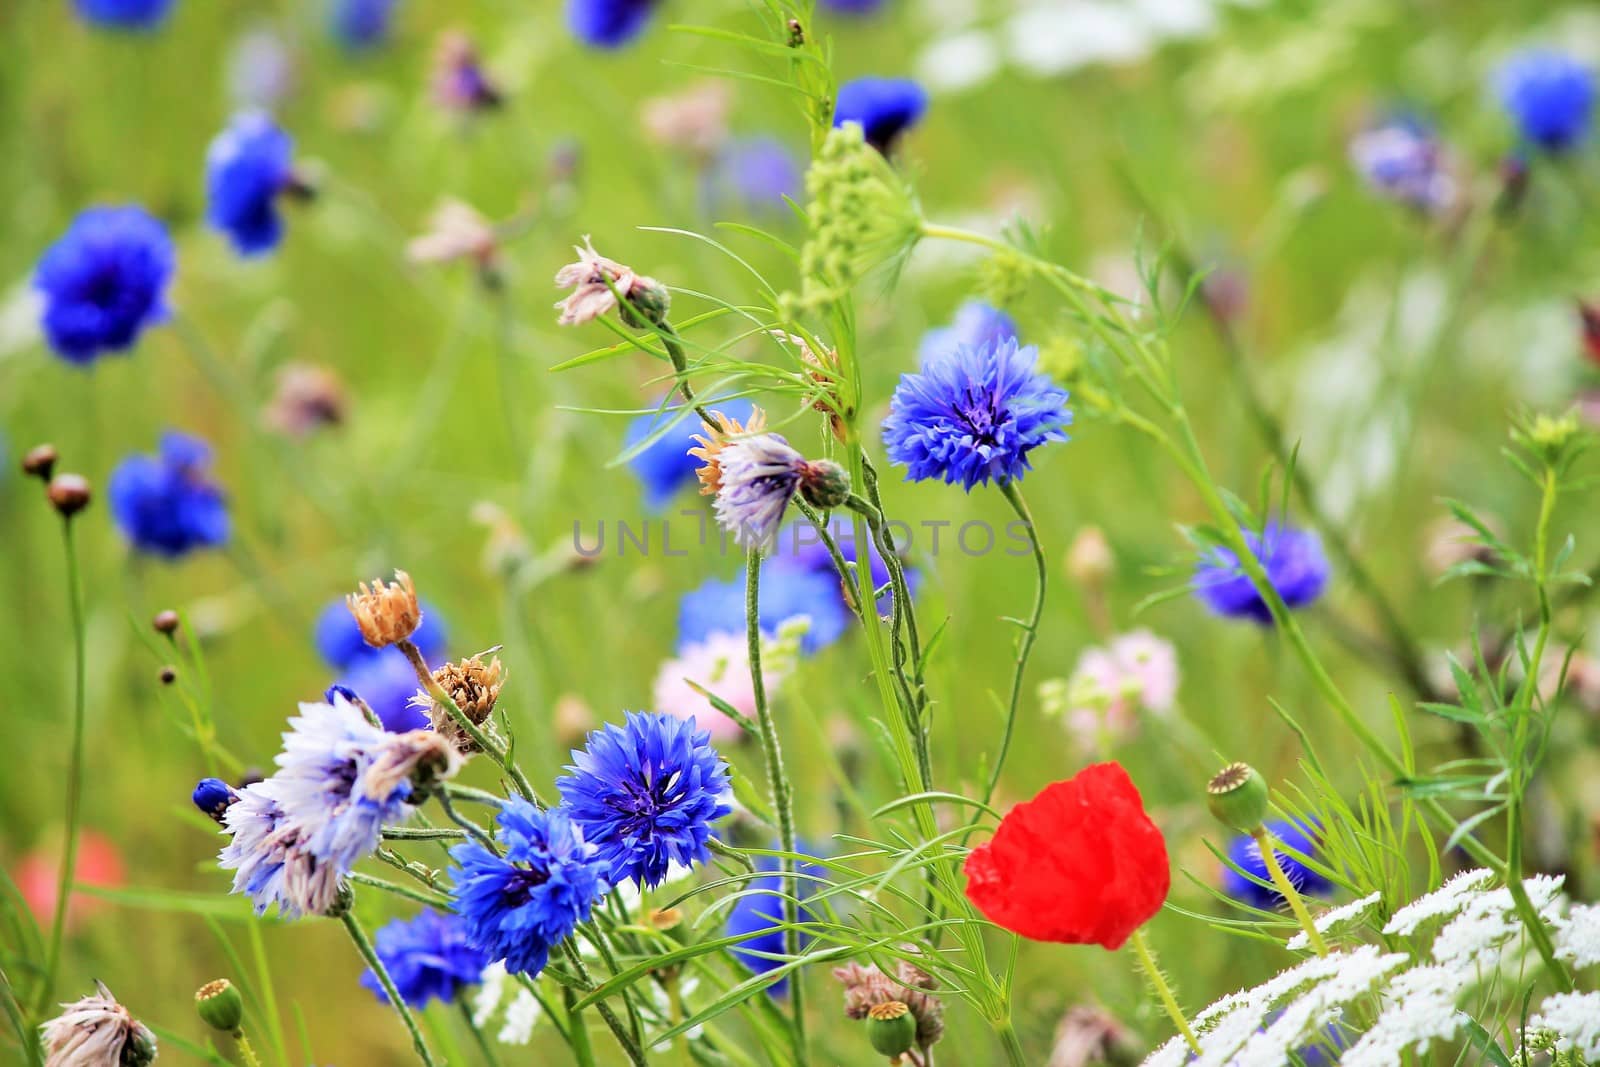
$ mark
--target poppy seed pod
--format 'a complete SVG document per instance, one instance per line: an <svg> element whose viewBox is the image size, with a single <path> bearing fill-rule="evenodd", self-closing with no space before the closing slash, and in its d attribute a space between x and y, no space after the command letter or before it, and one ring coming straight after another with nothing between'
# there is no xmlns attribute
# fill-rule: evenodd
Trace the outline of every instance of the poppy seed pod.
<svg viewBox="0 0 1600 1067"><path fill-rule="evenodd" d="M239 1029L243 1018L243 1001L239 991L226 977L206 983L195 994L196 1011L202 1020L218 1031L233 1033Z"/></svg>
<svg viewBox="0 0 1600 1067"><path fill-rule="evenodd" d="M1207 804L1212 815L1225 825L1240 832L1252 832L1261 826L1269 807L1269 790L1263 777L1247 764L1236 762L1224 768L1210 779L1207 785Z"/></svg>
<svg viewBox="0 0 1600 1067"><path fill-rule="evenodd" d="M898 1001L889 1001L872 1006L868 1011L866 1023L868 1038L875 1050L895 1060L913 1048L916 1034L916 1022L905 1003Z"/></svg>

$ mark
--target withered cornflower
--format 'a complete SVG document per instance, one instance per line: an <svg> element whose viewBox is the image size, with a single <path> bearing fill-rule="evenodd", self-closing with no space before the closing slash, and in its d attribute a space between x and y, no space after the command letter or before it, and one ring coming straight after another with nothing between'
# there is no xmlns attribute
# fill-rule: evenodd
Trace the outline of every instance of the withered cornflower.
<svg viewBox="0 0 1600 1067"><path fill-rule="evenodd" d="M579 260L562 268L555 275L556 287L573 289L569 297L555 305L562 312L558 320L559 325L583 325L619 308L618 295L624 298L648 320L658 324L664 321L670 302L670 295L663 285L651 278L637 274L632 268L600 255L594 250L590 238L585 235L583 247L573 246ZM627 324L637 327L645 325L629 308L623 307L621 316Z"/></svg>
<svg viewBox="0 0 1600 1067"><path fill-rule="evenodd" d="M346 596L346 605L356 621L366 643L378 649L396 644L411 637L421 623L422 614L412 581L406 572L396 569L394 582L386 585L382 579L374 579L370 587L365 582L358 585L359 592Z"/></svg>
<svg viewBox="0 0 1600 1067"><path fill-rule="evenodd" d="M972 850L965 863L968 899L992 922L1031 940L1120 947L1135 930L1159 910L1170 888L1170 871L1164 837L1144 811L1141 795L1119 763L1101 763L1087 767L1072 778L1051 784L1031 800L1016 806L1002 819L992 839Z"/></svg>
<svg viewBox="0 0 1600 1067"><path fill-rule="evenodd" d="M640 112L641 124L647 137L657 144L687 152L702 159L709 159L728 137L727 119L733 100L732 90L727 82L708 79L677 93L648 99Z"/></svg>
<svg viewBox="0 0 1600 1067"><path fill-rule="evenodd" d="M703 424L704 436L696 435L694 439L700 447L688 449L688 454L701 459L702 465L696 473L701 485L701 495L715 495L720 491L722 482L721 454L729 441L736 438L765 432L766 418L762 409L753 407L747 421L743 423L718 411L710 412L716 424Z"/></svg>
<svg viewBox="0 0 1600 1067"><path fill-rule="evenodd" d="M763 431L765 414L754 408L747 427L717 412L711 412L718 425L703 424L706 436L695 436L700 445L689 453L704 460L698 474L704 495L716 494L714 508L719 523L742 547L766 550L772 546L788 505L798 491L815 507L830 508L842 505L849 496L849 477L839 465L827 460L809 461L778 434Z"/></svg>
<svg viewBox="0 0 1600 1067"><path fill-rule="evenodd" d="M275 394L264 412L264 419L273 429L292 437L304 437L322 428L340 424L345 420L348 404L343 382L335 372L326 367L300 363L290 363L279 369Z"/></svg>
<svg viewBox="0 0 1600 1067"><path fill-rule="evenodd" d="M891 977L875 965L862 965L854 962L833 970L832 974L844 987L844 1004L846 1017L856 1020L865 1019L872 1007L893 1001L903 1003L916 1021L916 1046L927 1049L940 1040L944 1031L944 1003L927 990L935 987L935 981L919 968L902 960L896 967L896 976Z"/></svg>
<svg viewBox="0 0 1600 1067"><path fill-rule="evenodd" d="M433 671L433 679L455 702L475 726L481 726L488 721L496 705L506 673L499 660L489 650L455 662L449 662ZM418 692L410 702L426 714L434 730L451 743L458 752L469 754L478 751L478 746L448 711L425 692Z"/></svg>
<svg viewBox="0 0 1600 1067"><path fill-rule="evenodd" d="M157 1058L156 1036L119 1003L103 983L96 982L97 992L72 1003L62 1003L63 1013L42 1025L41 1032L47 1067L145 1067Z"/></svg>
<svg viewBox="0 0 1600 1067"><path fill-rule="evenodd" d="M429 218L427 231L410 241L407 246L407 259L414 264L439 264L460 261L471 261L483 272L491 274L498 269L500 254L499 237L493 225L473 207L459 200L449 199L442 201Z"/></svg>

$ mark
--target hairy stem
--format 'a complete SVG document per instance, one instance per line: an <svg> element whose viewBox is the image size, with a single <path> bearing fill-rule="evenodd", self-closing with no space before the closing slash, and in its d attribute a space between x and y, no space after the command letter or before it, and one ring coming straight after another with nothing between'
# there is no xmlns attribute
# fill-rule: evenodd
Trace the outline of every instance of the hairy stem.
<svg viewBox="0 0 1600 1067"><path fill-rule="evenodd" d="M352 910L347 910L341 918L342 922L361 956L377 977L382 988L391 1005L395 1008L411 1037L414 1048L422 1062L430 1067L437 1067L437 1063L430 1050L413 1014L399 994L388 972L359 921Z"/></svg>
<svg viewBox="0 0 1600 1067"><path fill-rule="evenodd" d="M1166 1013L1193 1052L1199 1054L1201 1050L1197 1040L1171 988L1159 966L1145 936L1144 929L1140 927L1134 931L1131 939L1140 968L1158 997Z"/></svg>
<svg viewBox="0 0 1600 1067"><path fill-rule="evenodd" d="M1013 735L1026 667L1036 637L1044 606L1048 569L1031 513L1014 480L1009 479L999 484L1003 494L1025 526L1035 565L1036 579L1034 599L1030 615L1019 637L1006 714L1000 743L983 797L985 804L991 800L999 782Z"/></svg>
<svg viewBox="0 0 1600 1067"><path fill-rule="evenodd" d="M1302 897L1283 869L1277 857L1270 832L1263 825L1251 832L1271 880L1291 909L1317 955L1325 956L1329 953L1326 943L1311 917Z"/></svg>

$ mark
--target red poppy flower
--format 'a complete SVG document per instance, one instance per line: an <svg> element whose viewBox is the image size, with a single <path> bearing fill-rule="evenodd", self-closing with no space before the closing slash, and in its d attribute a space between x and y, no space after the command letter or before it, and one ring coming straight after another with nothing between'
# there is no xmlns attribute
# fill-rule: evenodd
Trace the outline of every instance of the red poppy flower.
<svg viewBox="0 0 1600 1067"><path fill-rule="evenodd" d="M1001 821L992 840L971 851L965 863L968 899L992 922L1032 940L1098 945L1115 950L1162 906L1171 884L1165 839L1144 811L1141 796L1120 763L1090 765L1070 779L1051 784L1030 801L1015 806Z"/></svg>

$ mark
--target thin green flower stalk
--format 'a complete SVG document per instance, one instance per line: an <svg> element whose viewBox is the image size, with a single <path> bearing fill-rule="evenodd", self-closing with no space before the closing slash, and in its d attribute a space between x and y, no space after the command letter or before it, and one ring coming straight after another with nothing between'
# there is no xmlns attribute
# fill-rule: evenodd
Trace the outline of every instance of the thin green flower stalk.
<svg viewBox="0 0 1600 1067"><path fill-rule="evenodd" d="M76 543L73 513L58 507L61 513L69 608L74 646L74 697L72 717L72 735L66 785L65 840L57 884L57 890L45 971L35 1003L35 1012L42 1012L53 1000L61 962L67 913L75 879L81 815L85 745L87 652L86 642L84 596Z"/></svg>
<svg viewBox="0 0 1600 1067"><path fill-rule="evenodd" d="M1163 1009L1193 1052L1199 1054L1201 1049L1192 1029L1146 938L1143 927L1139 927L1132 933L1131 940L1140 969L1159 999Z"/></svg>
<svg viewBox="0 0 1600 1067"><path fill-rule="evenodd" d="M377 977L389 1001L400 1017L412 1040L413 1047L426 1067L437 1067L439 1062L435 1060L412 1012L398 992L383 962L376 952L367 934L355 915L352 907L347 907L340 919L364 961Z"/></svg>
<svg viewBox="0 0 1600 1067"><path fill-rule="evenodd" d="M1302 896L1284 871L1275 851L1275 845L1270 832L1264 825L1258 825L1251 833L1271 880L1292 911L1317 956L1327 956L1328 947L1307 908Z"/></svg>
<svg viewBox="0 0 1600 1067"><path fill-rule="evenodd" d="M785 853L780 868L786 881L783 902L785 953L794 959L800 955L798 895L800 891L795 881L797 841L793 812L793 790L783 759L781 745L765 688L761 664L761 632L759 620L760 577L762 558L759 550L751 549L747 557L746 580L746 618L747 646L752 688L772 805L778 821L780 840ZM797 968L789 985L792 1011L792 1039L795 1062L803 1065L808 1061L805 1032L803 979Z"/></svg>
<svg viewBox="0 0 1600 1067"><path fill-rule="evenodd" d="M1031 512L1014 480L1000 482L1001 491L1026 529L1035 567L1035 591L1031 611L1018 640L1006 714L1001 740L983 797L986 804L991 800L998 786L1013 735L1026 668L1042 617L1048 580L1048 569Z"/></svg>

